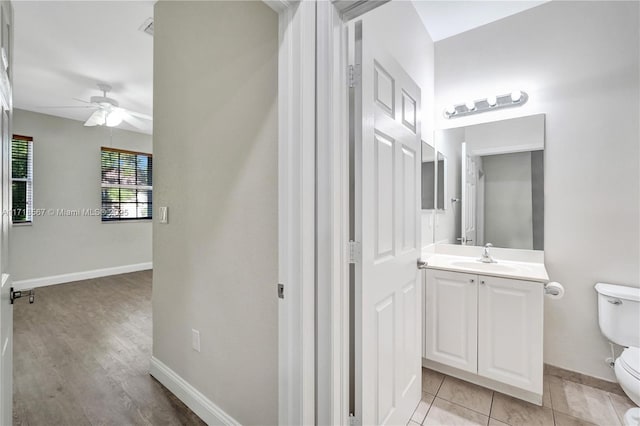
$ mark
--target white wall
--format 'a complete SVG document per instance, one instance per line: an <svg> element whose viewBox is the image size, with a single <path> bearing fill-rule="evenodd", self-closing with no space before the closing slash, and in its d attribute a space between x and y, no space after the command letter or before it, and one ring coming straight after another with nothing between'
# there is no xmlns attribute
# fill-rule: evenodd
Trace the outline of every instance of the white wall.
<svg viewBox="0 0 640 426"><path fill-rule="evenodd" d="M566 288L566 297L557 301L545 300L545 363L612 380L615 374L603 363L609 352L608 344L598 329L597 300L593 285L599 281L640 286L639 198L640 190L639 157L639 46L639 2L569 2L555 1L436 43L436 115L440 127L462 126L501 119L538 113L546 113L545 168L545 262L551 279L561 282ZM521 107L450 120L439 117L446 104L510 92L514 87L530 93L529 103Z"/></svg>
<svg viewBox="0 0 640 426"><path fill-rule="evenodd" d="M381 6L363 16L363 31L371 31L385 50L389 52L411 77L421 89L421 110L422 139L433 146L434 117L433 113L434 97L434 45L412 2L395 0ZM433 243L433 211L423 211L422 216L422 244L425 246Z"/></svg>
<svg viewBox="0 0 640 426"><path fill-rule="evenodd" d="M154 223L153 234L154 281L153 302L153 355L241 424L278 424L278 321L277 309L278 249L277 80L278 16L261 1L163 2L155 4L154 65L154 198L156 206L169 206L169 224ZM192 350L191 329L200 330L201 352Z"/></svg>
<svg viewBox="0 0 640 426"><path fill-rule="evenodd" d="M104 127L84 127L82 122L16 109L13 116L13 133L33 137L34 160L33 185L34 208L39 209L101 209L101 181L100 148L104 146L152 153L152 139L149 135L116 129L112 130ZM13 226L10 235L10 270L14 281L26 280L151 262L151 222L121 223L102 223L100 216L65 216L48 214L34 217L31 226Z"/></svg>

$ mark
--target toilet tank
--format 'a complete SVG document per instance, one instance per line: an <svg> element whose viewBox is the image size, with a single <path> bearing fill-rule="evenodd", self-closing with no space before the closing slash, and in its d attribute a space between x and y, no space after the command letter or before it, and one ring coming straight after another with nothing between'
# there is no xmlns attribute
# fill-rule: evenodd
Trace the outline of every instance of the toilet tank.
<svg viewBox="0 0 640 426"><path fill-rule="evenodd" d="M598 294L598 308L599 324L601 331L608 340L619 345L627 347L631 346L636 347L640 347L640 288L625 286L602 283L597 283L595 287Z"/></svg>

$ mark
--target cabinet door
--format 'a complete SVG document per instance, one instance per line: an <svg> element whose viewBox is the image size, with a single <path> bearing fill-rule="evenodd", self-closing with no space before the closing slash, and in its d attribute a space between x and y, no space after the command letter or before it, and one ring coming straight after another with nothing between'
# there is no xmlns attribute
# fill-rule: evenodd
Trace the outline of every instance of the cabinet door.
<svg viewBox="0 0 640 426"><path fill-rule="evenodd" d="M537 393L542 394L543 366L543 284L502 278L479 276L480 283L479 288L478 361L478 374L482 376Z"/></svg>
<svg viewBox="0 0 640 426"><path fill-rule="evenodd" d="M471 372L477 372L477 310L478 302L477 275L434 270L428 270L426 285L425 348L425 358Z"/></svg>

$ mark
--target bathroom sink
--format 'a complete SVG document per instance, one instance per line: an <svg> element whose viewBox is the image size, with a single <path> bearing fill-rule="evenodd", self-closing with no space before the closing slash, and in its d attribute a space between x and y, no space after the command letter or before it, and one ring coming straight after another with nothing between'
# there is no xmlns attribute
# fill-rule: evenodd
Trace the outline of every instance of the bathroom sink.
<svg viewBox="0 0 640 426"><path fill-rule="evenodd" d="M541 261L530 261L498 258L496 263L484 263L479 260L480 254L477 249L475 253L468 247L460 249L460 246L452 246L452 250L457 250L467 255L461 255L444 253L426 254L427 269L434 269L500 277L548 283L549 278L543 263Z"/></svg>
<svg viewBox="0 0 640 426"><path fill-rule="evenodd" d="M450 264L455 267L469 269L486 272L511 273L521 272L522 269L517 266L498 262L499 263L485 263L478 261L454 261Z"/></svg>

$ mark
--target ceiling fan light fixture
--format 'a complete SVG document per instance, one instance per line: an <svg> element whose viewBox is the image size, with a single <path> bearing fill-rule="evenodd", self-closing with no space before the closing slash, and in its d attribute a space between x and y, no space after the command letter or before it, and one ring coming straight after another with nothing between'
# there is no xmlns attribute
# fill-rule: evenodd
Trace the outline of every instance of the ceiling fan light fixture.
<svg viewBox="0 0 640 426"><path fill-rule="evenodd" d="M117 126L122 123L122 122L124 118L124 114L120 110L116 109L111 111L106 115L105 124L108 127L113 127Z"/></svg>
<svg viewBox="0 0 640 426"><path fill-rule="evenodd" d="M84 126L90 127L97 126L117 127L124 122L135 128L143 128L138 119L152 121L152 116L132 111L119 107L119 103L114 99L107 97L111 87L105 84L99 83L98 86L102 92L102 96L91 96L89 102L78 99L79 101L89 105L82 107L94 109L93 113L89 117L84 123Z"/></svg>

